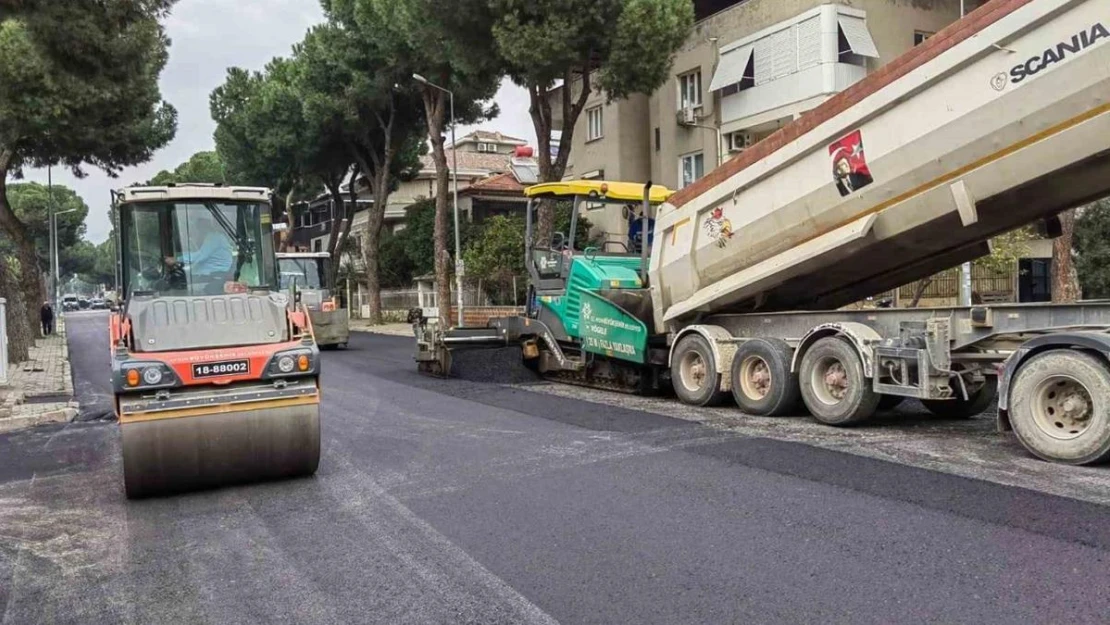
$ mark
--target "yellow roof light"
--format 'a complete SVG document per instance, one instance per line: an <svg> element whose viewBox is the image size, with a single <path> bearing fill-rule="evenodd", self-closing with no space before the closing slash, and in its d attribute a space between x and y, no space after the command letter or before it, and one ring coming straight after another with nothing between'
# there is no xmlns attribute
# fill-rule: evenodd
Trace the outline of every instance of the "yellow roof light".
<svg viewBox="0 0 1110 625"><path fill-rule="evenodd" d="M543 183L531 186L524 190L527 197L564 197L583 196L618 202L635 202L643 200L644 184L635 183L592 180L570 180L561 182ZM650 202L654 204L662 204L675 192L661 185L652 185L650 197Z"/></svg>

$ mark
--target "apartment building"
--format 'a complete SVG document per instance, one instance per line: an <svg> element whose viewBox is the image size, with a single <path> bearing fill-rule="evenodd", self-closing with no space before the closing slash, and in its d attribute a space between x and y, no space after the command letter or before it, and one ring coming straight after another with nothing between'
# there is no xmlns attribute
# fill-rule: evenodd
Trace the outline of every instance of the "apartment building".
<svg viewBox="0 0 1110 625"><path fill-rule="evenodd" d="M602 93L592 94L574 132L567 178L604 178L637 181L649 180L676 189L686 186L724 161L840 92L959 18L962 5L969 12L981 3L971 0L696 0L697 21L687 41L675 57L669 79L657 92L608 103ZM598 232L613 241L627 238L627 217L615 210L589 216Z"/></svg>

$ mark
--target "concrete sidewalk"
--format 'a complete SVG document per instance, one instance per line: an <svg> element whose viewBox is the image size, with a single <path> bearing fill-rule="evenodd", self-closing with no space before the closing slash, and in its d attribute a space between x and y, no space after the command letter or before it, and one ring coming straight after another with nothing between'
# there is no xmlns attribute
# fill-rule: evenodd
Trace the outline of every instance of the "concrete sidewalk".
<svg viewBox="0 0 1110 625"><path fill-rule="evenodd" d="M35 346L30 349L29 361L8 366L8 385L0 388L0 433L46 423L71 421L78 414L78 405L73 399L74 394L63 320L59 319L55 334L37 340Z"/></svg>
<svg viewBox="0 0 1110 625"><path fill-rule="evenodd" d="M359 319L351 319L349 327L350 331L365 332L395 336L414 336L412 324L406 323L388 323L377 325L371 325Z"/></svg>

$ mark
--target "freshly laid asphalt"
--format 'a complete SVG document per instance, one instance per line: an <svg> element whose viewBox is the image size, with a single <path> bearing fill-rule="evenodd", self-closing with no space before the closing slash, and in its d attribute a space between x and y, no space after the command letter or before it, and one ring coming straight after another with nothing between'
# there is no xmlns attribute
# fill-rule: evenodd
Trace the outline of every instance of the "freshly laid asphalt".
<svg viewBox="0 0 1110 625"><path fill-rule="evenodd" d="M790 442L745 436L659 415L500 385L489 380L512 359L494 351L456 358L457 379L441 380L417 375L409 354L411 339L354 334L350 350L324 353L323 460L314 477L133 502L123 498L118 427L106 421L45 427L0 437L0 624L47 623L1044 623L1107 623L1110 615L1110 509L1099 505ZM101 417L108 390L106 315L90 313L67 319L76 388L88 419Z"/></svg>

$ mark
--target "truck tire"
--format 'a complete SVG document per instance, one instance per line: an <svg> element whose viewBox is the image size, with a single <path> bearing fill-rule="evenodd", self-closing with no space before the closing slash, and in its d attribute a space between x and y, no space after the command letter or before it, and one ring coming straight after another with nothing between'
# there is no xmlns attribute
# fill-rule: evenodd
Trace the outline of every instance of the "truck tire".
<svg viewBox="0 0 1110 625"><path fill-rule="evenodd" d="M1027 450L1042 459L1074 465L1098 464L1110 461L1110 371L1104 362L1092 355L1078 351L1061 349L1049 351L1033 356L1019 368L1012 382L1009 409L1009 419L1017 438Z"/></svg>
<svg viewBox="0 0 1110 625"><path fill-rule="evenodd" d="M713 351L707 340L698 334L690 334L681 339L675 348L672 356L671 375L673 386L676 394L683 403L698 406L711 406L720 405L729 394L721 391L721 375L714 358Z"/></svg>
<svg viewBox="0 0 1110 625"><path fill-rule="evenodd" d="M860 356L849 342L837 336L830 336L816 341L806 352L802 360L799 376L802 397L806 406L818 421L827 425L844 426L860 423L871 417L876 410L881 396L875 393L864 373Z"/></svg>
<svg viewBox="0 0 1110 625"><path fill-rule="evenodd" d="M997 395L998 378L994 375L987 375L983 384L976 388L969 390L969 396L967 400L960 396L951 400L920 400L925 408L935 415L942 417L957 419L966 419L979 415L988 409Z"/></svg>
<svg viewBox="0 0 1110 625"><path fill-rule="evenodd" d="M784 341L774 338L758 338L745 341L738 346L731 368L731 388L734 399L744 413L760 416L782 416L797 412L800 401L800 391L797 374L791 371L793 349Z"/></svg>

